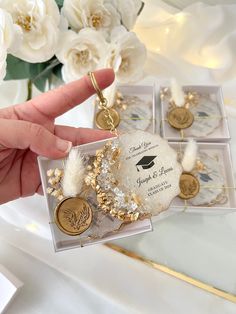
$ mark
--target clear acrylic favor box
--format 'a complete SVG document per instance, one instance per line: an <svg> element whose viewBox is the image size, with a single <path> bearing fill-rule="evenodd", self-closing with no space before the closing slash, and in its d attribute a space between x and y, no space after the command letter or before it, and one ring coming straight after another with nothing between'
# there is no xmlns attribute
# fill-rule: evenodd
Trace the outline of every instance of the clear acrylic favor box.
<svg viewBox="0 0 236 314"><path fill-rule="evenodd" d="M189 92L194 94L198 99L195 104L190 104L189 109L192 113L194 117L194 122L190 127L180 130L173 128L169 123L167 118L170 108L170 104L169 102L171 98L170 88L168 86L160 87L161 92L167 88L169 90L160 102L161 106L161 133L164 138L170 141L185 141L189 138L193 138L200 142L226 142L230 140L229 129L224 104L221 86L191 86L182 86L186 95Z"/></svg>
<svg viewBox="0 0 236 314"><path fill-rule="evenodd" d="M126 237L150 231L152 231L152 226L150 218L141 221L137 221L127 224L121 223L123 222L109 215L105 215L97 206L96 195L92 192L89 194L87 199L89 202L93 212L93 220L88 230L77 236L71 236L64 233L60 230L54 220L54 213L56 205L60 202L47 193L48 181L47 170L56 168L63 169L63 160L52 160L42 157L38 157L38 160L42 183L47 207L49 214L49 220L55 251L59 251L96 244L104 243L112 240ZM107 141L106 140L96 142L82 145L72 149L78 149L87 159L95 155L96 150L102 148Z"/></svg>

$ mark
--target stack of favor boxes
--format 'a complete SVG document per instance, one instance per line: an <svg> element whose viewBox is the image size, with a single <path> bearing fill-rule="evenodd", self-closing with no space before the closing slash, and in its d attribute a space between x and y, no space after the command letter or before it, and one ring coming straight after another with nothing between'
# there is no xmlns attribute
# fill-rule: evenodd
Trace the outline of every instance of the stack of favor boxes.
<svg viewBox="0 0 236 314"><path fill-rule="evenodd" d="M206 212L211 213L227 213L236 209L236 199L234 179L230 149L230 136L227 117L226 115L221 87L217 86L182 86L186 101L184 106L187 110L187 114L183 113L179 117L184 128L177 128L172 122L173 116L169 115L174 105L172 99L171 90L169 86L130 86L117 86L118 95L117 100L114 105L120 116L120 123L117 129L121 132L127 132L139 129L160 134L163 138L167 140L172 148L177 151L180 162L187 143L190 138L197 141L198 149L196 164L193 173L198 179L200 183L200 189L198 194L193 198L186 200L176 197L172 202L169 212L183 211L198 213ZM191 124L186 127L189 113L192 118ZM96 123L96 113L95 111L94 127L99 127Z"/></svg>

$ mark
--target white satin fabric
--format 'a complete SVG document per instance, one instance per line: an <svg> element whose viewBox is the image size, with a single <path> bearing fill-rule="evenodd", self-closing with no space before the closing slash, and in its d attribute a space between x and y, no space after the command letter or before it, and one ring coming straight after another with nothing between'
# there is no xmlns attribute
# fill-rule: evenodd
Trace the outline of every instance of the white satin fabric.
<svg viewBox="0 0 236 314"><path fill-rule="evenodd" d="M181 12L165 5L159 1L147 1L146 5L136 24L135 30L139 37L146 45L150 54L147 65L148 72L156 75L159 74L166 76L176 76L184 83L202 83L205 81L218 82L222 83L236 78L236 60L235 56L236 40L236 4L210 6L203 3L196 3L186 8ZM164 8L160 10L160 6Z"/></svg>

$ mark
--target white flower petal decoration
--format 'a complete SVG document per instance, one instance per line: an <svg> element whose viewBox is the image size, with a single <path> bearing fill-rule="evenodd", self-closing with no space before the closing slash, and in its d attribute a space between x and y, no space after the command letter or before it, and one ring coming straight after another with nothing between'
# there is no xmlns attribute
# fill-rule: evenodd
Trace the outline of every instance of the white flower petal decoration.
<svg viewBox="0 0 236 314"><path fill-rule="evenodd" d="M7 50L12 49L13 45L15 45L15 43L16 41L19 45L18 39L19 41L18 35L19 27L13 24L13 20L10 14L6 11L0 8L0 45L1 49L3 49ZM1 4L1 0L0 2Z"/></svg>
<svg viewBox="0 0 236 314"><path fill-rule="evenodd" d="M32 63L39 62L44 62L50 59L55 53L57 46L59 35L60 13L57 5L54 0L23 0L19 1L9 0L0 0L0 7L10 13L14 22L18 27L21 33L22 39L22 44L12 54L21 59Z"/></svg>
<svg viewBox="0 0 236 314"><path fill-rule="evenodd" d="M18 28L17 26L13 24L13 22L12 18L10 14L4 10L0 8L0 82L2 81L6 74L6 63L7 53L10 52L14 51L14 47L18 45L19 45L20 41L18 40L20 39L17 32Z"/></svg>
<svg viewBox="0 0 236 314"><path fill-rule="evenodd" d="M146 50L145 45L141 43L136 34L132 32L128 32L122 25L113 29L111 33L110 39L109 52L106 64L108 67L112 67L116 73L116 78L119 83L126 83L138 81L142 77L143 73L143 69L146 59Z"/></svg>
<svg viewBox="0 0 236 314"><path fill-rule="evenodd" d="M190 139L185 149L184 155L182 161L182 166L184 171L187 172L191 172L193 169L195 165L197 156L198 147L196 141L192 139Z"/></svg>
<svg viewBox="0 0 236 314"><path fill-rule="evenodd" d="M0 84L4 78L6 74L6 63L7 53L5 49L1 48L0 49Z"/></svg>
<svg viewBox="0 0 236 314"><path fill-rule="evenodd" d="M122 24L123 25L127 28L125 29L131 30L134 26L138 16L138 14L143 4L141 0L116 0L113 2L115 2L117 6L117 10L120 12ZM107 2L109 1L110 3L110 0L107 0Z"/></svg>
<svg viewBox="0 0 236 314"><path fill-rule="evenodd" d="M61 34L61 39L60 48L56 54L59 60L63 64L62 71L62 77L65 82L69 82L80 78L85 75L90 71L94 71L97 69L105 66L104 60L107 53L108 45L105 40L101 33L89 28L85 28L78 33L76 33L70 30Z"/></svg>
<svg viewBox="0 0 236 314"><path fill-rule="evenodd" d="M185 95L182 88L180 84L178 84L177 80L174 78L172 78L171 81L171 98L178 107L182 107L184 105L185 101Z"/></svg>
<svg viewBox="0 0 236 314"><path fill-rule="evenodd" d="M74 197L78 196L81 192L83 187L84 181L85 172L85 168L83 158L81 154L77 149L73 148L72 148L66 161L64 169L64 174L62 182L62 186L63 194L66 197Z"/></svg>
<svg viewBox="0 0 236 314"><path fill-rule="evenodd" d="M120 18L120 14L112 4L112 1L96 0L97 1L91 0L65 0L63 6L62 11L69 23L73 30L78 31L83 28L90 27L97 30L111 30L115 26L121 24Z"/></svg>

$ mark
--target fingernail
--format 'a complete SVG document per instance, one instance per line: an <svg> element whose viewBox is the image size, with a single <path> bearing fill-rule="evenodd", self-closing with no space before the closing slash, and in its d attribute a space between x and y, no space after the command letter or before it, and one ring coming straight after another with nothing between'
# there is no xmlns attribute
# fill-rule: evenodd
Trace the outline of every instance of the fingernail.
<svg viewBox="0 0 236 314"><path fill-rule="evenodd" d="M65 153L69 153L72 147L72 142L59 139L57 139L56 145L58 150L59 150Z"/></svg>

